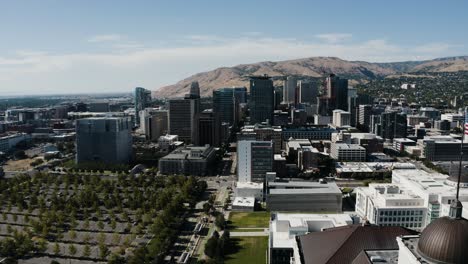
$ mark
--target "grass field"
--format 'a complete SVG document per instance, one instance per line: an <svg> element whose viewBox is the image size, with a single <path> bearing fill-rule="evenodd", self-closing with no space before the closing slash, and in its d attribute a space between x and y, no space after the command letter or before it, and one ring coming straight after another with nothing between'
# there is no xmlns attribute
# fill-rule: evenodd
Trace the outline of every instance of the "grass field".
<svg viewBox="0 0 468 264"><path fill-rule="evenodd" d="M266 228L269 226L270 212L231 212L229 220L229 229L250 228Z"/></svg>
<svg viewBox="0 0 468 264"><path fill-rule="evenodd" d="M225 264L238 264L257 263L261 264L266 263L266 254L268 241L268 237L237 237L232 239L237 245L238 251L225 257Z"/></svg>

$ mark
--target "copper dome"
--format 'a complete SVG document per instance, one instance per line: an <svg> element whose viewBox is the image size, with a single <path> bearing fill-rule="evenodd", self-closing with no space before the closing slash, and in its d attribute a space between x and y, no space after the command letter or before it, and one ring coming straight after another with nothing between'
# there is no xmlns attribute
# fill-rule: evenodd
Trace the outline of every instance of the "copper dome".
<svg viewBox="0 0 468 264"><path fill-rule="evenodd" d="M428 260L440 264L460 264L467 263L468 257L468 220L461 218L457 219L448 217L441 217L427 226L421 234L418 244L418 250L421 255Z"/></svg>

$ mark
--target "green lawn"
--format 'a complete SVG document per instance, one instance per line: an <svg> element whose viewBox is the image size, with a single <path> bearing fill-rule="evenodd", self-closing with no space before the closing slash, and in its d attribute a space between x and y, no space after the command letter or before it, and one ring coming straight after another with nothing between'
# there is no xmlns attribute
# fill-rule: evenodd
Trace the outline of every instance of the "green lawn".
<svg viewBox="0 0 468 264"><path fill-rule="evenodd" d="M268 237L235 237L231 239L237 244L237 252L229 255L225 257L225 264L240 264L255 263L262 264L266 263L266 254L268 241Z"/></svg>
<svg viewBox="0 0 468 264"><path fill-rule="evenodd" d="M270 212L231 212L229 219L229 229L250 228L256 227L261 228L266 228L269 226Z"/></svg>

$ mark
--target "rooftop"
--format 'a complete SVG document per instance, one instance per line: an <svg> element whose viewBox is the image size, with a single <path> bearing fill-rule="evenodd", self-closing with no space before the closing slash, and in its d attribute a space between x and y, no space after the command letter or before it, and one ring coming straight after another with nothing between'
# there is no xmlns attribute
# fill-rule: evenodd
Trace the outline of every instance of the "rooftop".
<svg viewBox="0 0 468 264"><path fill-rule="evenodd" d="M328 229L321 232L312 233L299 237L299 242L303 259L305 264L346 263L351 263L365 250L369 251L386 250L397 250L398 248L396 237L403 235L413 235L417 232L401 227L390 227L370 226L352 225Z"/></svg>
<svg viewBox="0 0 468 264"><path fill-rule="evenodd" d="M246 189L263 189L263 183L249 182L237 182L236 185L237 188Z"/></svg>
<svg viewBox="0 0 468 264"><path fill-rule="evenodd" d="M270 223L270 237L273 243L273 247L286 248L286 247L291 248L296 244L295 238L297 234L305 234L309 232L318 232L328 228L343 226L352 224L354 222L349 214L319 214L273 213L272 218L274 219Z"/></svg>
<svg viewBox="0 0 468 264"><path fill-rule="evenodd" d="M254 207L255 203L255 198L253 197L235 197L235 198L232 204L234 206L250 207Z"/></svg>
<svg viewBox="0 0 468 264"><path fill-rule="evenodd" d="M341 194L341 190L338 187L335 182L321 183L317 182L295 181L291 181L287 182L269 182L268 184L269 194L303 194L324 193L328 193Z"/></svg>
<svg viewBox="0 0 468 264"><path fill-rule="evenodd" d="M357 144L353 144L339 143L334 143L335 147L339 150L345 149L348 150L365 150L365 148Z"/></svg>

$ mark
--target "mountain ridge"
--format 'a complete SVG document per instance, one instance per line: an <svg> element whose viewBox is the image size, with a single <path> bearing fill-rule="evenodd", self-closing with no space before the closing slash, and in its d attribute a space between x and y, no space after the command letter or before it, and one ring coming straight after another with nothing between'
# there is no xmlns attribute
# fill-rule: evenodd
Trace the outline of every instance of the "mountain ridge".
<svg viewBox="0 0 468 264"><path fill-rule="evenodd" d="M231 67L220 67L210 71L201 72L188 77L180 81L175 84L162 87L153 92L153 96L161 98L181 97L188 92L190 85L193 81L198 81L200 85L200 91L202 96L211 96L213 90L224 87L241 86L248 86L248 76L266 74L274 77L292 75L299 76L322 77L330 73L334 73L348 78L352 83L361 82L365 82L373 79L402 74L406 74L422 72L445 72L468 71L468 56L457 56L451 57L438 58L430 60L379 63L380 62L352 61L344 60L337 57L312 57L280 61L265 61L247 64L241 64Z"/></svg>

